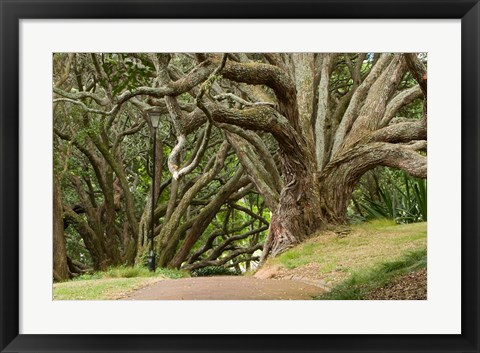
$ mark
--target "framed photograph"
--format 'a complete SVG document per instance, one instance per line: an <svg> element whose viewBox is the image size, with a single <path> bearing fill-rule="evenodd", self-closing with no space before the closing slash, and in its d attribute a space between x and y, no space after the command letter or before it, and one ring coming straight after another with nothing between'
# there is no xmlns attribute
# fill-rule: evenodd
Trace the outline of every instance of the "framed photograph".
<svg viewBox="0 0 480 353"><path fill-rule="evenodd" d="M479 352L478 150L480 5L477 0L361 1L203 1L0 1L1 24L0 247L0 352Z"/></svg>

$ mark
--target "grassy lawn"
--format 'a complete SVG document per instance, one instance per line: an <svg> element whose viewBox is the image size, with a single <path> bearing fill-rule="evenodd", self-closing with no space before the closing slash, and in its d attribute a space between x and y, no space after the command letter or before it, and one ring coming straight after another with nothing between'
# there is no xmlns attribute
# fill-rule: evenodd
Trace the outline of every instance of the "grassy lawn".
<svg viewBox="0 0 480 353"><path fill-rule="evenodd" d="M387 220L378 220L372 222L351 226L351 232L341 237L332 231L326 231L298 246L289 250L278 257L267 262L266 266L278 266L287 270L295 270L301 273L302 269L310 272L315 271L314 276L320 278L328 285L335 286L359 271L370 269L379 264L388 262L400 258L410 251L423 251L427 244L427 222L399 225Z"/></svg>
<svg viewBox="0 0 480 353"><path fill-rule="evenodd" d="M136 278L109 278L85 280L78 280L54 284L54 292L53 296L54 300L100 300L117 299L122 297L131 291L153 283L162 279L159 278L147 278L140 277Z"/></svg>
<svg viewBox="0 0 480 353"><path fill-rule="evenodd" d="M123 297L133 290L152 284L158 281L186 277L190 276L184 271L165 269L158 268L155 273L151 273L146 267L116 267L103 272L99 272L83 275L67 282L57 283L53 284L53 300L99 300L118 299Z"/></svg>

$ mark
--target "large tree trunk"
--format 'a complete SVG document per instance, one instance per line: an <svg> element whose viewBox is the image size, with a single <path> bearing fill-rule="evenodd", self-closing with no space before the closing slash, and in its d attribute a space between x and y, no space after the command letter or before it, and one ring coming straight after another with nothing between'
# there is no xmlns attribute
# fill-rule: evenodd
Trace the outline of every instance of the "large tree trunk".
<svg viewBox="0 0 480 353"><path fill-rule="evenodd" d="M274 256L299 243L329 223L343 223L352 193L359 179L366 171L381 165L401 169L416 177L426 177L426 122L427 71L420 54L384 53L378 56L367 53L295 53L239 54L197 54L198 64L188 73L176 66L177 60L170 60L175 54L148 55L158 74L150 85L115 94L108 80L104 80L103 93L77 92L55 88L54 92L65 101L93 99L106 116L116 113L129 102L145 112L164 106L170 116L177 135L177 143L170 153L168 167L174 180L172 189L182 177L197 168L209 143L212 126L222 129L229 144L233 147L244 170L273 213L262 259ZM77 227L98 266L104 266L105 248L115 246L116 213L109 190L112 180L107 181L103 171L105 162L118 178L124 197L125 228L121 252L122 260L135 258L138 233L143 237L149 223L147 213L138 226L131 190L117 143L112 152L107 134L88 133L99 154L59 132L61 138L72 141L91 163L111 211L98 218L90 211L99 208L91 204L87 209L88 221L78 220ZM192 264L188 254L214 216L222 208L213 202L193 221L189 216L189 208L198 193L217 177L225 161L224 155L213 168L209 162L203 174L188 191L177 196L174 191L158 237L159 266L179 266L187 259ZM187 162L181 152L190 134L197 130L208 121L193 158ZM420 122L409 113L408 120L400 123L393 118L403 119L401 108L424 96L423 118ZM98 63L99 56L93 53L91 59L99 77L107 77ZM196 105L188 104L179 97L187 92L195 98ZM88 205L88 197L82 195L82 187L76 187L84 205ZM92 124L87 112L84 117L85 128ZM123 135L132 129L119 133L116 140L121 141ZM419 83L413 85L407 71ZM210 259L204 265L217 263ZM129 240L128 227L133 227ZM147 102L140 97L149 96Z"/></svg>
<svg viewBox="0 0 480 353"><path fill-rule="evenodd" d="M61 198L61 194L59 188L58 181L54 177L53 188L53 276L56 281L61 281L69 278L69 273L67 263L67 258L65 242L63 218L63 210Z"/></svg>
<svg viewBox="0 0 480 353"><path fill-rule="evenodd" d="M282 163L284 180L284 186L281 192L279 204L271 218L268 237L263 250L262 260L269 256L273 257L304 240L309 236L322 228L324 220L320 207L320 191L318 186L317 175L315 168L315 164L306 162L300 163L296 157L285 155Z"/></svg>

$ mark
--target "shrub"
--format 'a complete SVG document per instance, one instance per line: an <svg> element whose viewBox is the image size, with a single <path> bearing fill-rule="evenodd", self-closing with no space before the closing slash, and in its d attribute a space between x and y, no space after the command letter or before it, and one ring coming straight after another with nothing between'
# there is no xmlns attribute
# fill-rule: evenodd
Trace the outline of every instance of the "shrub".
<svg viewBox="0 0 480 353"><path fill-rule="evenodd" d="M238 272L232 269L221 266L209 266L201 268L192 271L192 275L196 277L215 276L223 276L236 275L240 275Z"/></svg>
<svg viewBox="0 0 480 353"><path fill-rule="evenodd" d="M365 192L362 193L355 202L357 207L360 211L362 217L367 220L376 219L391 219L398 223L412 223L416 222L427 221L427 189L426 180L409 177L404 171L399 175L395 175L389 178L388 182L377 185L376 195L372 196Z"/></svg>

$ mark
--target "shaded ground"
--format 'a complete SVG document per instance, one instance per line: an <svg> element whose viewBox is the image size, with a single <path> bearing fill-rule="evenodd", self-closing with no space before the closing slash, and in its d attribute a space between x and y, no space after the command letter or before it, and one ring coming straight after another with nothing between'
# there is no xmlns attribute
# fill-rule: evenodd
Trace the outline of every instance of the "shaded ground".
<svg viewBox="0 0 480 353"><path fill-rule="evenodd" d="M386 285L371 292L365 299L368 300L427 300L427 269L419 271L413 272L395 279L394 281Z"/></svg>
<svg viewBox="0 0 480 353"><path fill-rule="evenodd" d="M210 277L190 278L162 281L156 283L138 290L122 299L133 300L273 300L277 299L284 300L308 300L325 292L324 289L313 285L291 280L258 279L251 277L229 276L221 276L219 277Z"/></svg>

